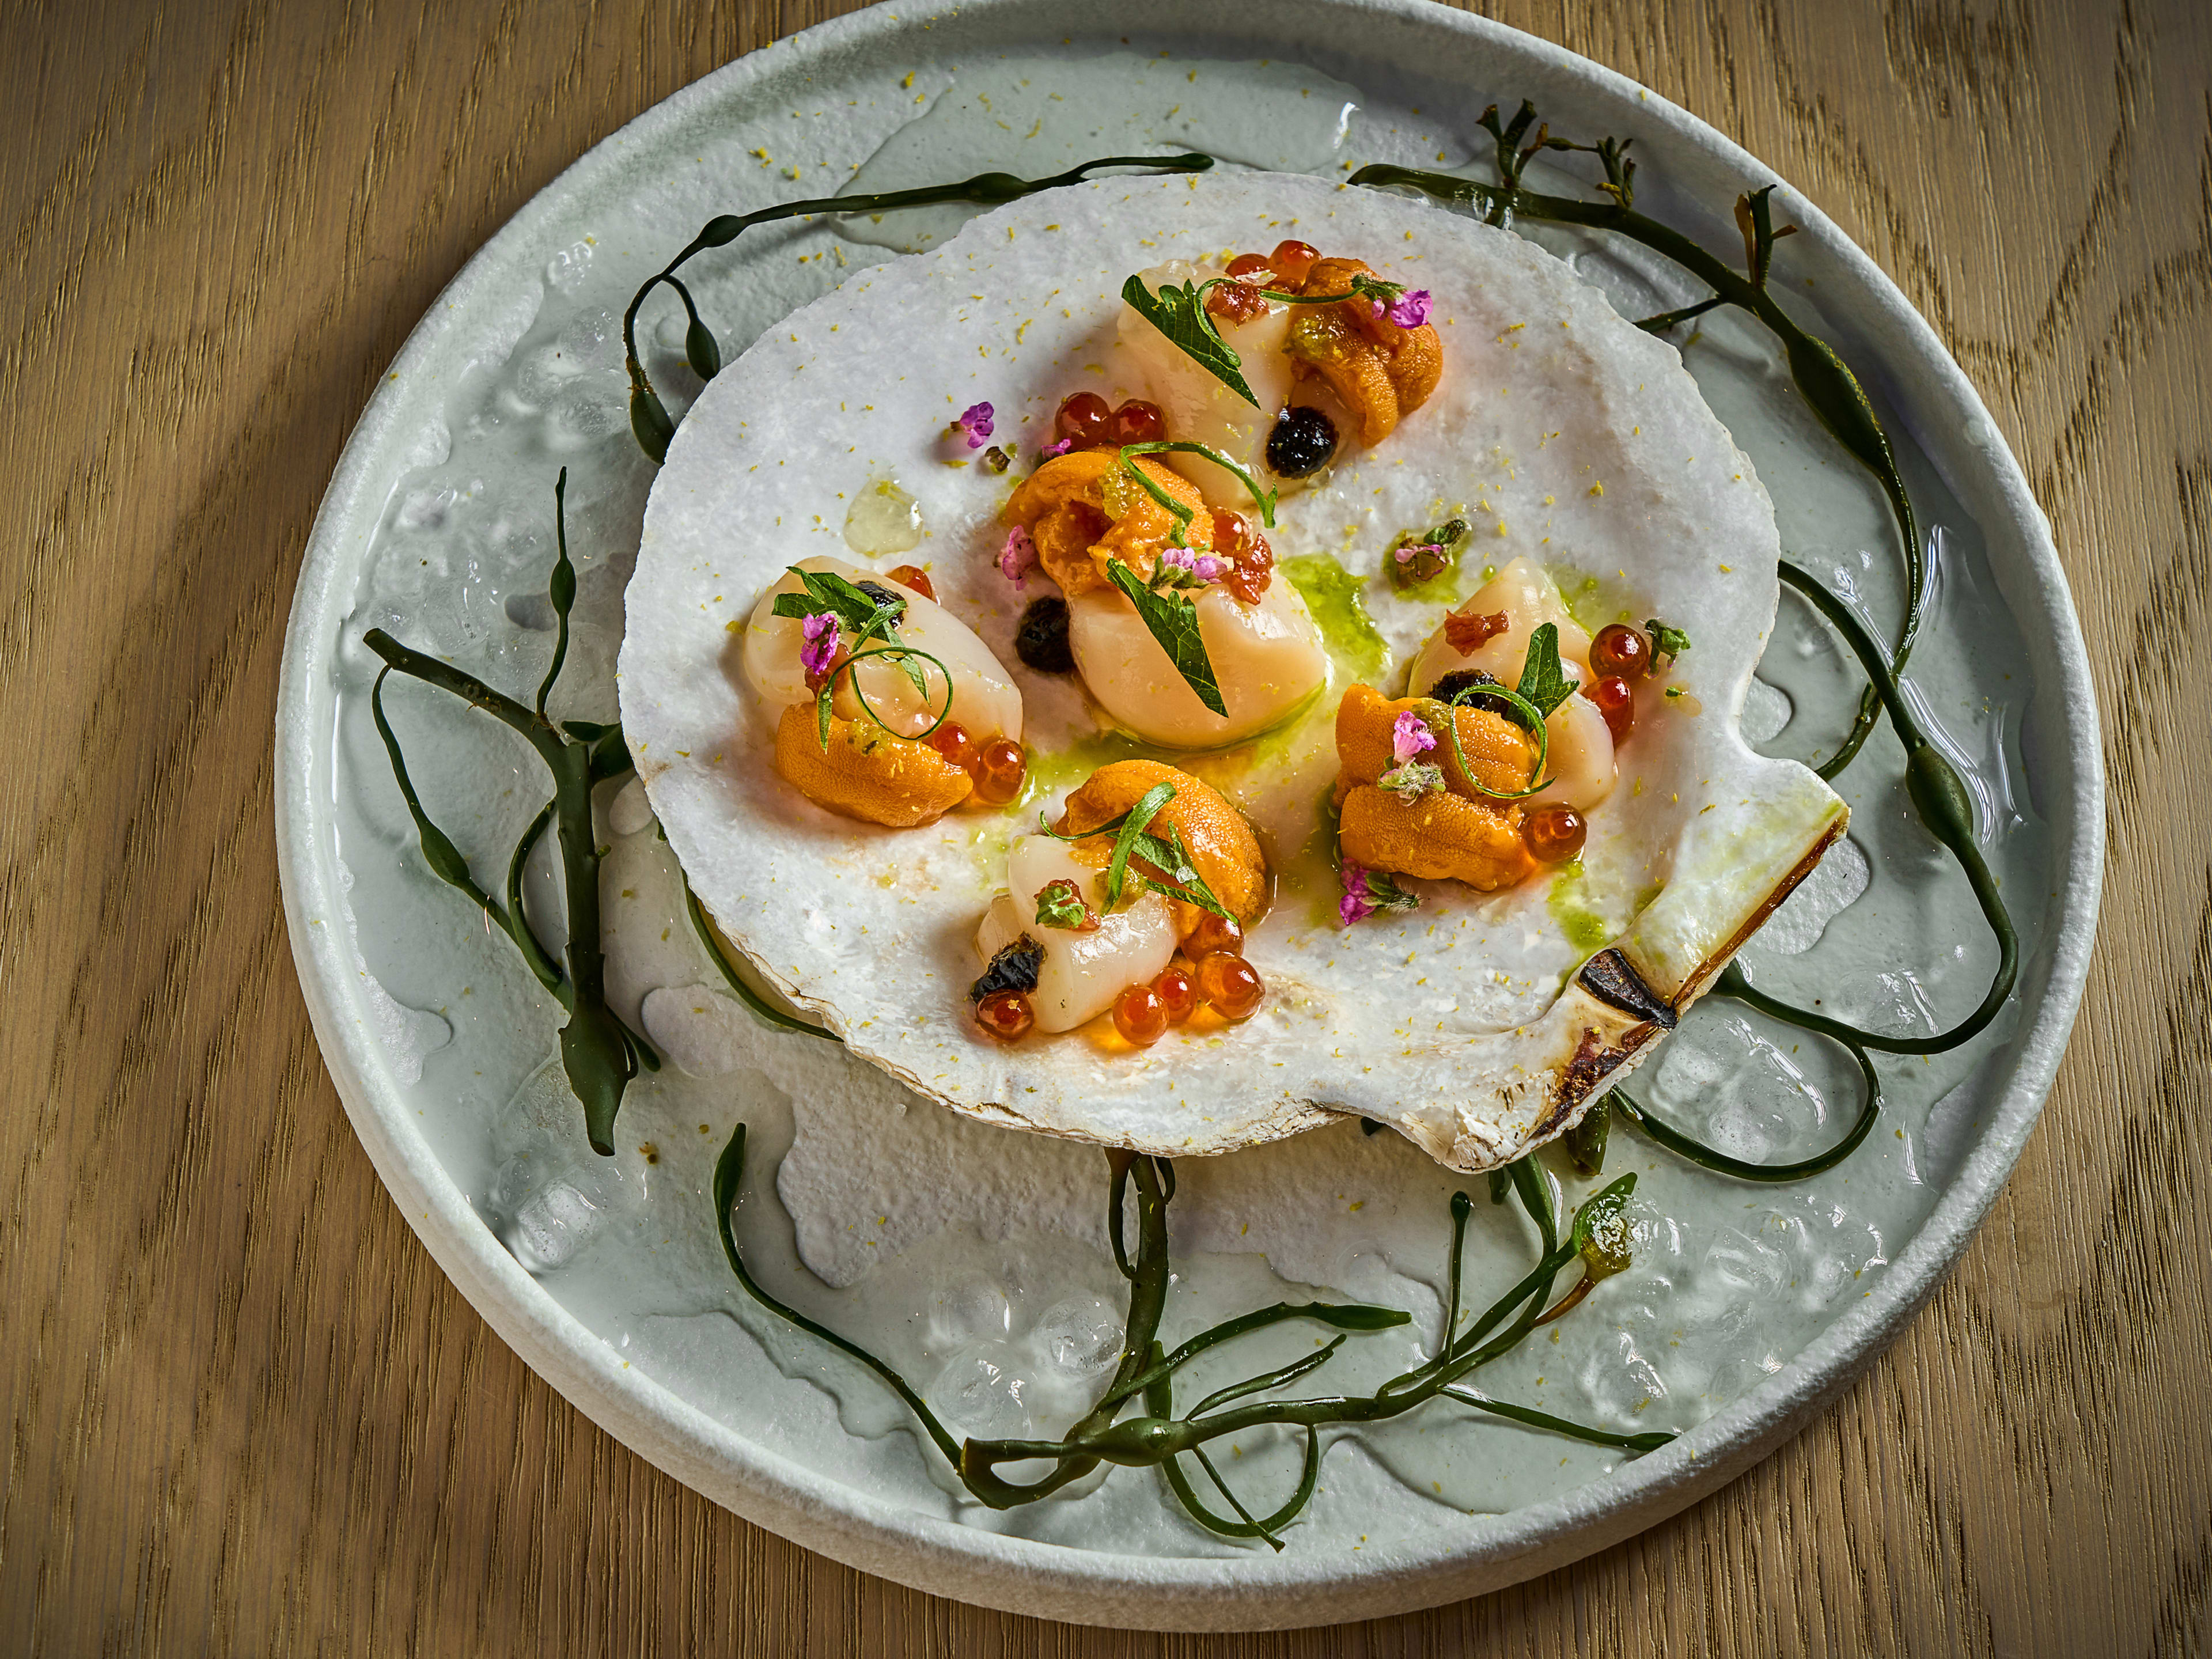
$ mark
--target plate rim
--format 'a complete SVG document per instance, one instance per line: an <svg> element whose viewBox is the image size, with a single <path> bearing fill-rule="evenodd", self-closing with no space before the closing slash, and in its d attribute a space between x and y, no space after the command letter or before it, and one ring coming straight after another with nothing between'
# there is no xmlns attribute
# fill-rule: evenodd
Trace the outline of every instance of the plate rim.
<svg viewBox="0 0 2212 1659"><path fill-rule="evenodd" d="M1792 1357L1772 1379L1656 1453L1545 1502L1339 1558L1152 1557L1079 1551L985 1530L888 1504L751 1441L623 1362L501 1248L441 1164L391 1077L382 1045L344 1000L360 974L335 926L342 902L315 831L316 736L329 736L326 659L337 645L335 601L408 390L495 267L530 246L575 191L697 113L816 58L866 51L941 14L882 2L732 59L654 105L569 163L469 258L413 328L350 434L312 526L286 629L275 724L276 853L287 929L302 994L327 1071L377 1175L442 1272L531 1369L612 1437L714 1503L806 1548L916 1589L1031 1616L1159 1630L1284 1628L1413 1610L1504 1586L1578 1559L1662 1521L1762 1460L1869 1365L1942 1282L2018 1162L2063 1054L2085 988L2101 893L2105 801L2098 719L2085 644L2052 537L2017 459L2000 434L1984 447L1990 521L2016 534L2032 592L2005 591L2014 614L2043 627L2072 716L2064 724L2069 825L2053 818L2056 874L2047 966L2008 1076L1986 1109L1992 1121L1875 1291ZM1453 34L1530 66L1602 108L1632 104L1637 121L1710 155L1745 178L1781 184L1803 233L1855 278L1924 380L1917 397L1964 429L1997 432L1978 390L1890 277L1802 192L1718 131L1632 79L1532 34L1422 0L1302 0L1304 15L1387 18ZM1156 32L1172 8L1127 0L1083 33ZM1038 0L971 0L942 14L1036 13Z"/></svg>

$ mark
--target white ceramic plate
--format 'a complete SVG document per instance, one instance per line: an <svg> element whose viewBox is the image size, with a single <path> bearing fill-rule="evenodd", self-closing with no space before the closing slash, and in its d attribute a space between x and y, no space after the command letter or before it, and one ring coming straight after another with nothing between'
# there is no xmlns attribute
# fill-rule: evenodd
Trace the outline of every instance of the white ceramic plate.
<svg viewBox="0 0 2212 1659"><path fill-rule="evenodd" d="M318 519L290 618L277 728L279 851L295 958L331 1073L380 1176L444 1270L531 1365L623 1443L733 1510L837 1559L930 1590L1049 1617L1172 1628L1287 1626L1427 1606L1551 1569L1670 1515L1764 1456L1887 1341L1957 1255L2018 1157L2067 1039L2090 951L2102 858L2101 775L2087 664L2045 522L1971 385L1893 286L1814 208L1784 187L1779 279L1864 378L1889 422L1937 551L1936 603L1909 683L1965 769L2027 951L2015 1011L1945 1066L1887 1069L1894 1109L1881 1133L1832 1176L1783 1198L1681 1170L1616 1127L1613 1167L1646 1170L1638 1273L1600 1287L1553 1360L1500 1378L1566 1414L1682 1430L1674 1444L1634 1462L1581 1455L1507 1425L1333 1449L1322 1498L1281 1557L1212 1540L1173 1516L1149 1473L1123 1472L1097 1495L1005 1518L957 1504L871 1382L769 1328L728 1283L700 1193L704 1161L740 1115L757 1125L750 1245L823 1319L918 1311L902 1363L954 1368L1043 1339L1042 1301L1096 1282L1094 1172L1030 1138L944 1125L899 1105L825 1044L763 1036L712 1000L687 940L658 940L669 873L632 801L610 813L618 986L701 1074L633 1091L615 1161L577 1162L572 1110L544 1072L555 1020L514 954L423 872L364 715L363 629L380 623L520 691L543 670L551 471L565 463L583 584L571 712L611 714L613 629L650 471L629 441L608 313L708 216L864 180L879 188L1007 165L1033 174L1146 143L1325 174L1363 161L1461 167L1481 154L1480 108L1532 98L1560 131L1635 136L1641 208L1727 250L1734 195L1773 176L1719 135L1629 82L1540 41L1440 7L1297 0L1191 30L1188 7L1148 0L1088 10L1006 0L939 12L878 8L760 52L688 88L584 156L486 245L418 326L354 434ZM1184 1220L1185 1318L1216 1317L1300 1282L1428 1304L1446 1183L1398 1143L1333 1130L1192 1172ZM1763 984L1863 1018L1944 1027L1978 996L1988 963L1954 876L1900 810L1893 751L1880 741L1845 779L1857 860L1771 927L1756 965ZM1872 489L1796 410L1759 336L1716 318L1686 359L1776 497L1786 547L1885 620L1898 599L1895 558ZM1803 1156L1851 1109L1818 1057L1723 1018L1650 1087L1676 1119L1766 1158ZM532 762L456 708L407 694L392 702L430 809L488 870L544 793ZM699 287L728 355L882 246L944 234L942 222L756 232ZM1762 671L1769 723L1790 753L1832 739L1851 684L1815 629L1783 628ZM1545 239L1626 305L1700 296L1632 252ZM1483 1222L1484 1271L1516 1273L1516 1237L1503 1211ZM660 307L644 334L657 378L684 392ZM1343 1182L1375 1182L1384 1201L1335 1204ZM960 1324L981 1295L1003 1333Z"/></svg>

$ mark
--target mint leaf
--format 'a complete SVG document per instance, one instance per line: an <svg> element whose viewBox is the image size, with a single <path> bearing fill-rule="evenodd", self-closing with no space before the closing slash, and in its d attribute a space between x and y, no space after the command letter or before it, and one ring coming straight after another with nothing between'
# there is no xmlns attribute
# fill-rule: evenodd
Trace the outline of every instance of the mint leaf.
<svg viewBox="0 0 2212 1659"><path fill-rule="evenodd" d="M1130 276L1122 289L1122 299L1179 349L1255 409L1260 402L1241 374L1241 356L1220 336L1204 308L1199 284L1165 285L1155 295L1137 275Z"/></svg>
<svg viewBox="0 0 2212 1659"><path fill-rule="evenodd" d="M1566 678L1558 649L1558 628L1548 622L1532 631L1516 693L1546 717L1574 692L1580 682Z"/></svg>
<svg viewBox="0 0 2212 1659"><path fill-rule="evenodd" d="M895 639L891 630L906 611L906 599L896 595L884 602L834 572L817 572L787 566L788 574L798 575L805 589L805 595L779 593L771 613L777 617L798 619L825 612L834 615L851 634L850 647L856 648L868 637L878 635L888 641Z"/></svg>
<svg viewBox="0 0 2212 1659"><path fill-rule="evenodd" d="M1671 659L1691 648L1691 641L1686 631L1668 626L1656 619L1646 620L1645 629L1652 637L1655 657L1664 657Z"/></svg>
<svg viewBox="0 0 2212 1659"><path fill-rule="evenodd" d="M1154 876L1138 872L1139 878L1156 893L1198 906L1227 920L1236 921L1196 870L1179 830L1170 823L1168 844L1149 834L1139 834L1133 847L1133 856L1143 859L1163 875Z"/></svg>
<svg viewBox="0 0 2212 1659"><path fill-rule="evenodd" d="M1036 919L1038 924L1065 930L1081 930L1096 924L1073 880L1061 878L1050 883L1037 893Z"/></svg>
<svg viewBox="0 0 2212 1659"><path fill-rule="evenodd" d="M1109 579L1133 603L1145 624L1168 656L1173 666L1207 708L1225 718L1225 705L1200 631L1195 605L1188 599L1150 589L1122 560L1109 559L1106 568ZM1554 669L1556 672L1556 632L1554 629Z"/></svg>
<svg viewBox="0 0 2212 1659"><path fill-rule="evenodd" d="M1163 781L1152 787L1121 819L1119 832L1106 868L1103 891L1109 908L1118 904L1127 864L1137 842L1152 819L1176 794L1174 785Z"/></svg>

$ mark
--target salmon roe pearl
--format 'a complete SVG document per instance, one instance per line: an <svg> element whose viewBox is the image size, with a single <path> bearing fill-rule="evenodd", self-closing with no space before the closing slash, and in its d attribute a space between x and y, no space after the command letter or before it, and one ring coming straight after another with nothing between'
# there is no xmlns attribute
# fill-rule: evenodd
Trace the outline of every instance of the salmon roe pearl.
<svg viewBox="0 0 2212 1659"><path fill-rule="evenodd" d="M1115 1027L1124 1039L1139 1047L1146 1047L1157 1042L1166 1031L1170 1018L1162 998L1151 984L1136 984L1126 988L1115 1001L1112 1011Z"/></svg>
<svg viewBox="0 0 2212 1659"><path fill-rule="evenodd" d="M936 598L933 584L927 574L919 567L910 564L902 564L887 573L889 580L903 586L933 602Z"/></svg>
<svg viewBox="0 0 2212 1659"><path fill-rule="evenodd" d="M1199 1000L1191 974L1182 963L1176 963L1164 971L1153 982L1153 988L1171 1022L1179 1024L1187 1019L1195 1010Z"/></svg>
<svg viewBox="0 0 2212 1659"><path fill-rule="evenodd" d="M940 726L925 739L928 745L951 763L963 769L971 769L980 752L973 739L958 723L948 720Z"/></svg>
<svg viewBox="0 0 2212 1659"><path fill-rule="evenodd" d="M1267 260L1268 267L1289 287L1301 286L1321 256L1316 248L1300 240L1287 239L1278 244Z"/></svg>
<svg viewBox="0 0 2212 1659"><path fill-rule="evenodd" d="M1633 691L1627 679L1616 676L1600 678L1583 689L1583 695L1598 708L1604 718L1616 745L1625 740L1632 730L1636 718Z"/></svg>
<svg viewBox="0 0 2212 1659"><path fill-rule="evenodd" d="M1021 745L1002 736L988 743L969 768L978 797L989 805L1002 805L1012 800L1021 791L1026 777L1026 758Z"/></svg>
<svg viewBox="0 0 2212 1659"><path fill-rule="evenodd" d="M1200 995L1225 1018L1237 1022L1248 1018L1257 1009L1263 994L1263 985L1258 972L1241 956L1224 951L1207 956L1199 963L1196 972L1196 988Z"/></svg>
<svg viewBox="0 0 2212 1659"><path fill-rule="evenodd" d="M1024 1035L1034 1024L1033 1010L1025 993L1012 989L995 992L981 999L974 1011L975 1021L982 1029L1002 1041L1012 1041Z"/></svg>
<svg viewBox="0 0 2212 1659"><path fill-rule="evenodd" d="M1055 414L1054 427L1056 439L1072 440L1078 447L1093 447L1109 442L1114 416L1110 407L1102 396L1087 391L1073 394L1062 402Z"/></svg>
<svg viewBox="0 0 2212 1659"><path fill-rule="evenodd" d="M1183 942L1184 953L1194 962L1200 962L1217 952L1239 953L1243 942L1243 933L1240 925L1232 920L1206 913Z"/></svg>
<svg viewBox="0 0 2212 1659"><path fill-rule="evenodd" d="M1232 277L1264 276L1271 273L1271 268L1267 257L1255 253L1239 254L1226 265L1226 274Z"/></svg>
<svg viewBox="0 0 2212 1659"><path fill-rule="evenodd" d="M1601 677L1634 678L1648 672L1651 662L1651 647L1645 635L1632 627L1617 623L1601 628L1592 642L1588 659L1594 673Z"/></svg>
<svg viewBox="0 0 2212 1659"><path fill-rule="evenodd" d="M1113 411L1111 422L1111 441L1117 446L1159 441L1165 436L1164 416L1157 405L1148 401L1133 399L1125 402Z"/></svg>
<svg viewBox="0 0 2212 1659"><path fill-rule="evenodd" d="M1522 823L1522 838L1530 854L1541 863L1558 863L1574 858L1583 849L1588 828L1581 812L1564 805L1548 805L1532 809Z"/></svg>

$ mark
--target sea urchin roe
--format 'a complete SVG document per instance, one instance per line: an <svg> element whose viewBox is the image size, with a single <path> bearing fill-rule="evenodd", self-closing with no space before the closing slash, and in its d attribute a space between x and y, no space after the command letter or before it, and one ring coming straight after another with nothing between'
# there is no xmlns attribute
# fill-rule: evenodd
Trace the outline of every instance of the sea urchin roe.
<svg viewBox="0 0 2212 1659"><path fill-rule="evenodd" d="M1152 984L1170 1023L1182 1024L1196 1010L1198 1000L1191 970L1179 960L1159 975Z"/></svg>
<svg viewBox="0 0 2212 1659"><path fill-rule="evenodd" d="M975 1013L976 1024L993 1036L1010 1042L1025 1035L1034 1024L1034 1013L1028 996L1019 990L1006 990L992 993L977 1002Z"/></svg>
<svg viewBox="0 0 2212 1659"><path fill-rule="evenodd" d="M1149 984L1131 985L1115 1000L1111 1014L1116 1031L1127 1041L1139 1047L1151 1046L1164 1035L1170 1023L1170 1015L1158 993Z"/></svg>
<svg viewBox="0 0 2212 1659"><path fill-rule="evenodd" d="M1264 994L1264 985L1256 970L1241 956L1221 951L1204 957L1197 965L1195 988L1200 998L1226 1019L1237 1022L1249 1018L1257 1008Z"/></svg>
<svg viewBox="0 0 2212 1659"><path fill-rule="evenodd" d="M1522 823L1522 838L1531 855L1541 863L1559 863L1574 858L1582 851L1587 836L1587 824L1582 814L1571 806L1547 805L1531 809Z"/></svg>
<svg viewBox="0 0 2212 1659"><path fill-rule="evenodd" d="M1462 657L1471 654L1479 647L1507 631L1510 619L1504 611L1486 614L1468 614L1455 611L1446 617L1443 625L1444 636L1449 646Z"/></svg>
<svg viewBox="0 0 2212 1659"><path fill-rule="evenodd" d="M888 580L920 594L933 602L937 599L932 581L927 573L919 567L910 564L902 564L886 573Z"/></svg>
<svg viewBox="0 0 2212 1659"><path fill-rule="evenodd" d="M1026 757L1020 744L1000 737L986 744L969 769L978 798L990 805L1005 805L1019 794L1026 777Z"/></svg>
<svg viewBox="0 0 2212 1659"><path fill-rule="evenodd" d="M1600 629L1592 642L1588 659L1594 674L1601 677L1636 678L1647 672L1652 662L1650 641L1639 629L1615 623Z"/></svg>
<svg viewBox="0 0 2212 1659"><path fill-rule="evenodd" d="M1604 718L1615 745L1625 740L1634 727L1635 707L1632 690L1627 679L1618 676L1607 676L1583 687L1580 693L1595 705Z"/></svg>

